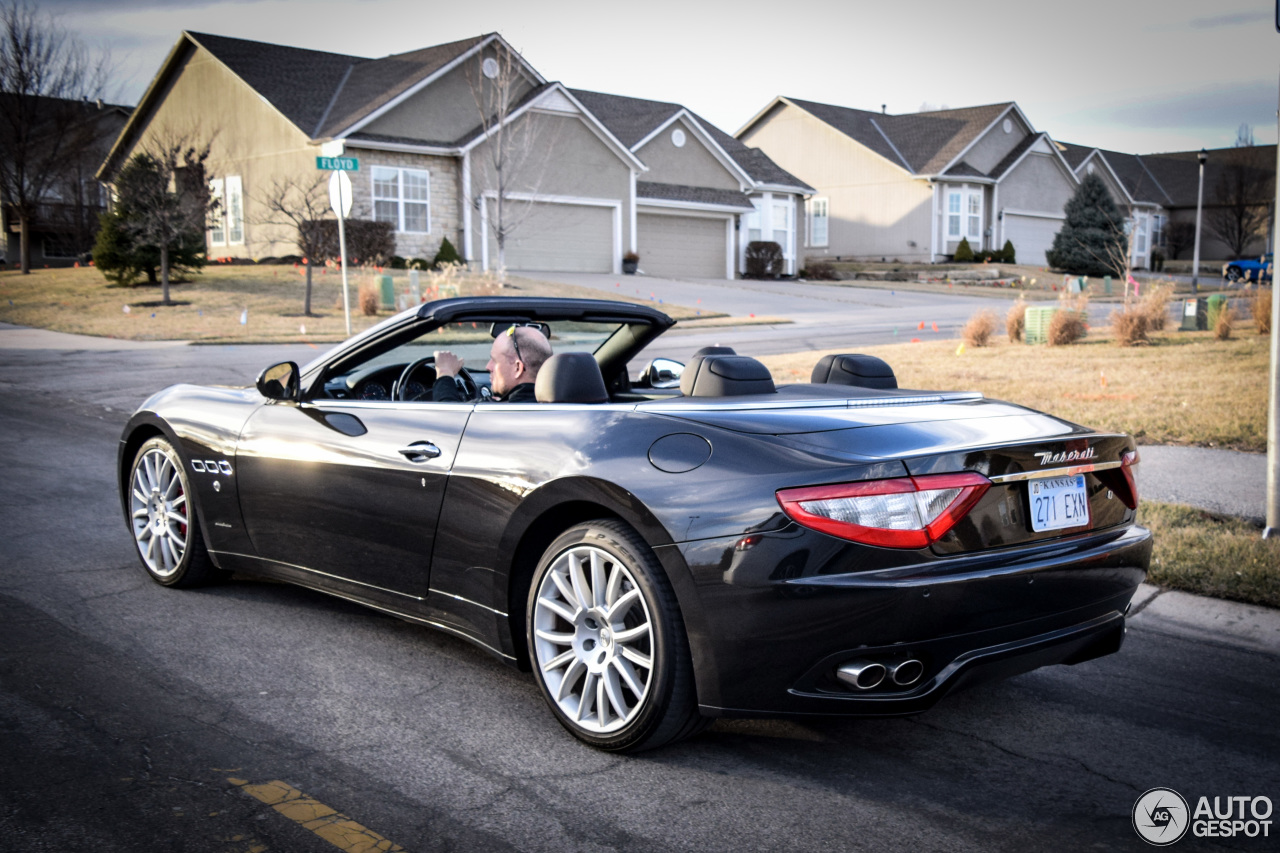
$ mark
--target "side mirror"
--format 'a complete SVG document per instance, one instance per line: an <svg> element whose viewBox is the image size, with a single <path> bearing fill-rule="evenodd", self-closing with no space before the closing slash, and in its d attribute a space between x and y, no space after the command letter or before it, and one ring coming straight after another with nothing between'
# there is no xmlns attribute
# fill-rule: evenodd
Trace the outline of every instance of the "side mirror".
<svg viewBox="0 0 1280 853"><path fill-rule="evenodd" d="M296 400L299 392L299 369L296 363L290 361L273 365L263 370L259 375L256 381L257 390L266 398L272 400Z"/></svg>
<svg viewBox="0 0 1280 853"><path fill-rule="evenodd" d="M645 368L641 376L642 381L650 387L657 389L666 389L678 387L684 367L680 362L665 358L655 358Z"/></svg>

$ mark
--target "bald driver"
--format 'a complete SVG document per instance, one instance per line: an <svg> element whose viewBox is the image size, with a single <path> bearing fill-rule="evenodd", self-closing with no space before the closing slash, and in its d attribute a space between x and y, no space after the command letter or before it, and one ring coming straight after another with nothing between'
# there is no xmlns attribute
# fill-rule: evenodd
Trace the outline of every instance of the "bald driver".
<svg viewBox="0 0 1280 853"><path fill-rule="evenodd" d="M490 374L491 389L497 400L509 402L536 402L535 383L538 370L552 356L552 347L546 337L536 328L513 325L494 339L487 368ZM434 351L437 379L433 387L433 402L467 402L462 387L454 380L465 361L450 351Z"/></svg>

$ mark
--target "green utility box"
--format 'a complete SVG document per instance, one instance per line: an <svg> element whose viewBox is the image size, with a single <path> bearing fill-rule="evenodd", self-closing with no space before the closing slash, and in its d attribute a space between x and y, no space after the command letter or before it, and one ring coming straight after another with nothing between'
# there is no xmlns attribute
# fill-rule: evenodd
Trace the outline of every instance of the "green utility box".
<svg viewBox="0 0 1280 853"><path fill-rule="evenodd" d="M1047 344L1049 327L1053 314L1058 310L1056 306L1028 306L1025 311L1025 320L1024 339L1026 344Z"/></svg>
<svg viewBox="0 0 1280 853"><path fill-rule="evenodd" d="M395 294L392 275L384 274L376 277L379 288L381 307L385 309L394 309L396 306Z"/></svg>
<svg viewBox="0 0 1280 853"><path fill-rule="evenodd" d="M1208 328L1207 316L1208 308L1208 299L1203 297L1184 299L1183 304L1183 315L1179 329L1183 331L1202 331Z"/></svg>
<svg viewBox="0 0 1280 853"><path fill-rule="evenodd" d="M1207 303L1206 322L1206 328L1216 328L1219 316L1227 308L1228 300L1227 296L1220 294L1215 294L1208 297Z"/></svg>

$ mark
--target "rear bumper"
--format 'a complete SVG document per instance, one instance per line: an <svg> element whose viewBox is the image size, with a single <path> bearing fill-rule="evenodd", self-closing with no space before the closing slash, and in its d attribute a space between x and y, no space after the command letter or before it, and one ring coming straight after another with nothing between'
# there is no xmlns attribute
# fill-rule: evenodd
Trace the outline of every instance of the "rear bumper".
<svg viewBox="0 0 1280 853"><path fill-rule="evenodd" d="M923 560L908 565L849 571L865 561L858 547L795 528L780 532L772 548L751 549L763 562L751 568L731 543L706 541L678 546L697 585L701 618L689 621L701 709L708 717L798 714L889 715L919 713L955 689L1060 663L1073 664L1118 651L1124 635L1124 615L1150 561L1150 532L1135 525L1125 530L1084 535L1015 551L954 559ZM836 670L846 663L869 660L887 665L906 659L921 661L924 671L918 681L901 687L887 680L871 690L859 690L835 677Z"/></svg>

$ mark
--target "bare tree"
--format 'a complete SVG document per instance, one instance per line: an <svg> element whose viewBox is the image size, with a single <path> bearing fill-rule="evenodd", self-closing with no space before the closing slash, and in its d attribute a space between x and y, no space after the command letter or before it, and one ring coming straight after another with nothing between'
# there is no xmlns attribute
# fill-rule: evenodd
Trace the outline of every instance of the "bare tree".
<svg viewBox="0 0 1280 853"><path fill-rule="evenodd" d="M1249 243L1264 234L1264 228L1269 220L1269 203L1273 197L1275 175L1262 148L1248 145L1239 145L1222 153L1226 161L1218 167L1210 204L1204 215L1205 224L1209 231L1229 248L1233 258L1242 257Z"/></svg>
<svg viewBox="0 0 1280 853"><path fill-rule="evenodd" d="M96 123L89 120L85 100L100 96L107 79L111 60L105 55L95 62L81 44L57 24L56 20L28 3L11 0L0 7L0 196L19 222L21 272L30 273L30 228L40 205L66 176L68 167L80 162L96 141Z"/></svg>
<svg viewBox="0 0 1280 853"><path fill-rule="evenodd" d="M329 230L321 226L321 221L329 217L331 210L328 197L326 173L320 173L311 180L290 176L278 179L264 192L259 195L259 204L265 212L261 218L263 224L293 229L297 248L302 255L306 271L306 283L303 315L313 316L311 308L313 283L312 274L315 262L338 254L338 250L329 239Z"/></svg>
<svg viewBox="0 0 1280 853"><path fill-rule="evenodd" d="M496 56L482 57L479 65L469 68L466 75L488 143L481 148L492 185L488 188L494 196L492 212L486 217L498 250L498 265L501 270L506 268L506 248L509 238L523 226L535 209L530 196L536 194L543 180L556 140L541 132L544 127L529 114L513 120L513 115L533 84L523 75L518 53L502 49Z"/></svg>
<svg viewBox="0 0 1280 853"><path fill-rule="evenodd" d="M1194 241L1195 227L1193 223L1187 222L1167 222L1163 231L1164 245L1168 252L1169 259L1177 260L1180 253L1192 247Z"/></svg>
<svg viewBox="0 0 1280 853"><path fill-rule="evenodd" d="M205 166L212 143L194 144L186 136L171 136L153 142L148 148L134 156L121 171L116 181L117 202L124 230L140 245L153 246L159 250L163 305L172 305L169 290L170 254L174 249L190 249L197 244L203 251L208 217L217 203L211 196Z"/></svg>

